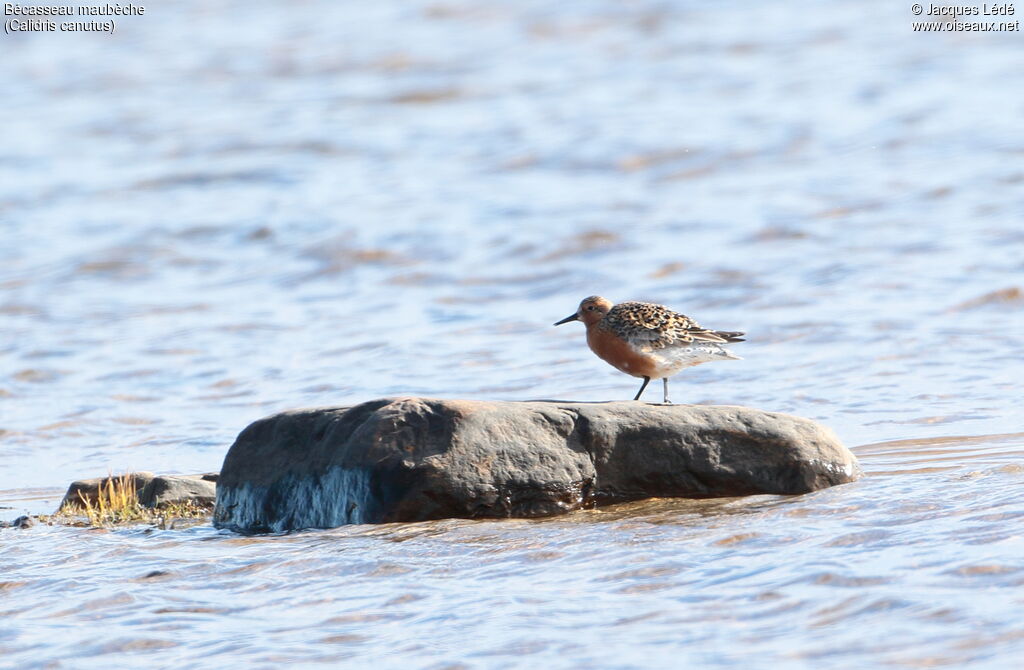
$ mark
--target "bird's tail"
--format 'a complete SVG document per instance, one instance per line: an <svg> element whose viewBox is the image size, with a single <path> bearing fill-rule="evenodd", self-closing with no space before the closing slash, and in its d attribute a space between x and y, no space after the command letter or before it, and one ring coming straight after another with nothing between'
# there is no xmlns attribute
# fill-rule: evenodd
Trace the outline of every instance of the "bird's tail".
<svg viewBox="0 0 1024 670"><path fill-rule="evenodd" d="M726 342L742 342L746 340L742 337L746 333L738 331L714 331L714 334L720 337Z"/></svg>

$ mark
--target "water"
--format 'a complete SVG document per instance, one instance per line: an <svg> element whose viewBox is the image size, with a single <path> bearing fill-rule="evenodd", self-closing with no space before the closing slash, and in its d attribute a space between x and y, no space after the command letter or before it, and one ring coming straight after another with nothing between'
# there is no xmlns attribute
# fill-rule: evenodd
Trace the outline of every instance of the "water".
<svg viewBox="0 0 1024 670"><path fill-rule="evenodd" d="M1020 534L1024 412L1019 403L1024 321L1020 34L911 33L909 6L883 2L553 3L163 3L119 24L117 35L3 36L4 105L0 112L0 519L52 510L70 479L132 468L171 473L216 470L233 438L249 421L279 410L404 394L499 399L632 397L638 385L589 354L578 324L549 327L589 294L664 302L715 328L748 331L743 360L687 370L672 383L676 402L742 404L807 416L831 425L859 456L867 476L858 483L800 497L638 503L540 521L448 521L242 538L201 525L181 530L48 528L0 531L0 666L88 668L141 659L153 667L298 664L403 667L1013 667L1024 652L1024 542Z"/></svg>

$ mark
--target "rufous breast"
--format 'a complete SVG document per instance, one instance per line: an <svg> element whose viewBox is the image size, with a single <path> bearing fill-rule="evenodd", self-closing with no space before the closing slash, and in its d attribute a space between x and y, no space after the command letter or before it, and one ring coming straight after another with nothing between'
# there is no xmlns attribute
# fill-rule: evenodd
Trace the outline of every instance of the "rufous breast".
<svg viewBox="0 0 1024 670"><path fill-rule="evenodd" d="M657 377L657 364L651 355L640 352L623 339L611 331L600 328L597 323L587 328L587 341L590 348L596 355L617 369L627 374L637 377Z"/></svg>

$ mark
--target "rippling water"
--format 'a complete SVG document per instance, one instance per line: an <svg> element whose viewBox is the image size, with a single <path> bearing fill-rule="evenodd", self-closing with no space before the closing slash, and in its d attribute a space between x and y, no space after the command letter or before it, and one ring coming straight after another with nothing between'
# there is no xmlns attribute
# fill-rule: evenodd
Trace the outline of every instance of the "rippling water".
<svg viewBox="0 0 1024 670"><path fill-rule="evenodd" d="M860 457L867 476L858 483L802 497L645 502L544 520L365 526L246 539L210 529L89 531L55 527L0 531L0 665L89 667L137 658L157 667L368 663L408 667L750 667L1012 667L1024 654L1023 433L1019 398L1024 335L1024 177L1019 33L927 35L911 32L909 6L883 2L608 2L224 3L168 2L120 23L117 36L38 35L1 37L6 95L0 114L0 519L53 510L68 480L129 468L169 472L216 471L235 434L249 422L274 411L402 394L507 399L550 397L592 400L632 397L637 384L591 356L577 324L550 328L587 294L664 302L715 328L748 330L742 361L687 370L672 384L676 402L743 404L812 417L833 427Z"/></svg>

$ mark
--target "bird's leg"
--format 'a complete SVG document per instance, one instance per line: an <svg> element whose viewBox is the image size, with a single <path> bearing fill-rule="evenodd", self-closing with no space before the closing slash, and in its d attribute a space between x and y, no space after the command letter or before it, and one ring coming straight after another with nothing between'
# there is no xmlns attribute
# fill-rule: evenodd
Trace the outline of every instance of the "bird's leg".
<svg viewBox="0 0 1024 670"><path fill-rule="evenodd" d="M634 401L639 400L646 387L650 381L650 377L644 375L643 380L644 380L639 390L634 399Z"/></svg>
<svg viewBox="0 0 1024 670"><path fill-rule="evenodd" d="M663 378L664 389L663 404L672 404L668 396L668 376Z"/></svg>

